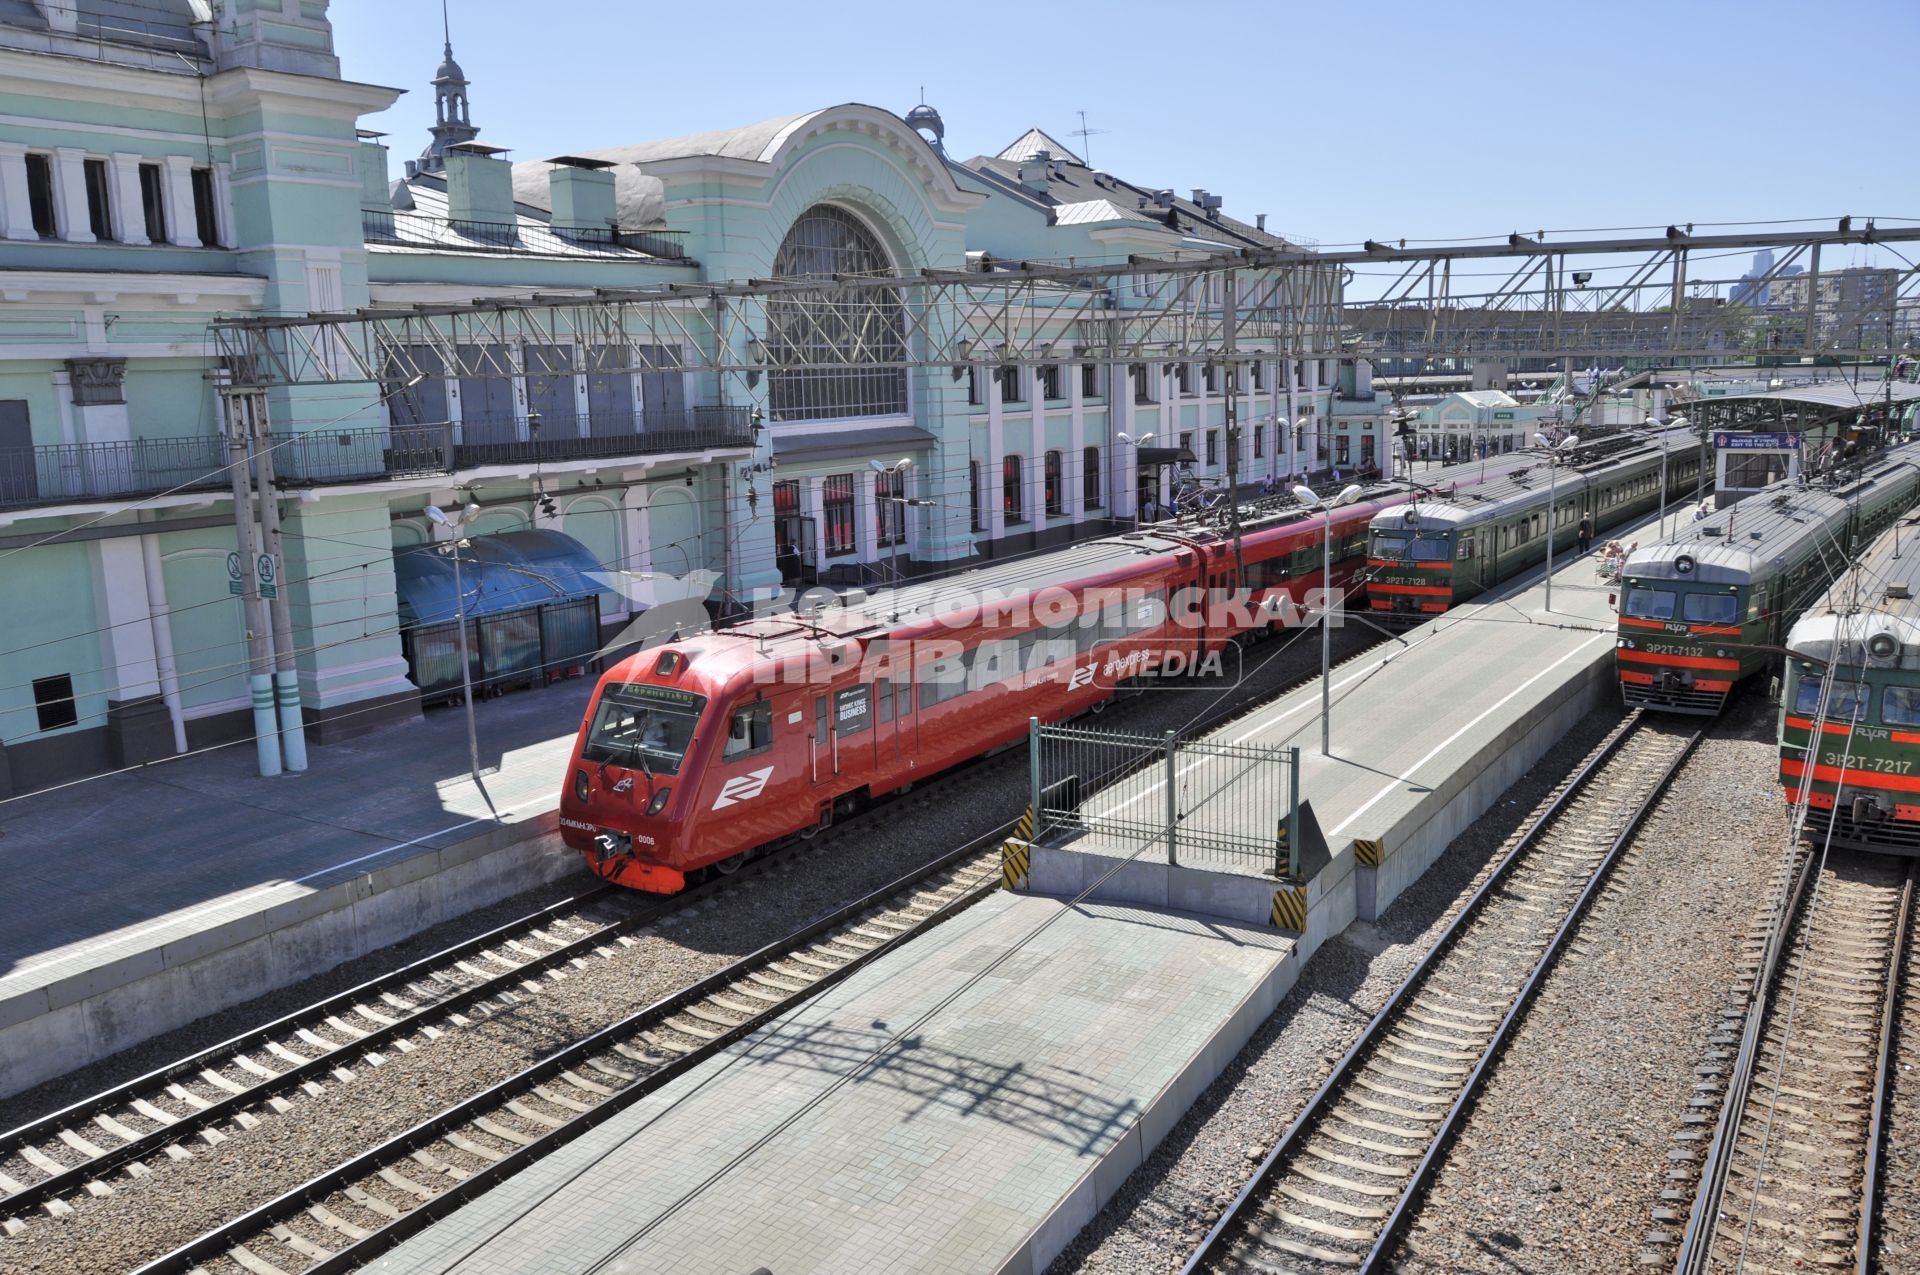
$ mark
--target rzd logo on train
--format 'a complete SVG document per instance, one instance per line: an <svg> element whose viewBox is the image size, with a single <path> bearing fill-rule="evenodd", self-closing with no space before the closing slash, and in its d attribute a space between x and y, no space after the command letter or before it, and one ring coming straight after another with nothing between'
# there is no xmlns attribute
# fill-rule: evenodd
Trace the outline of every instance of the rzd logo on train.
<svg viewBox="0 0 1920 1275"><path fill-rule="evenodd" d="M764 791L774 768L770 766L728 780L718 795L712 808L716 810L755 798Z"/></svg>

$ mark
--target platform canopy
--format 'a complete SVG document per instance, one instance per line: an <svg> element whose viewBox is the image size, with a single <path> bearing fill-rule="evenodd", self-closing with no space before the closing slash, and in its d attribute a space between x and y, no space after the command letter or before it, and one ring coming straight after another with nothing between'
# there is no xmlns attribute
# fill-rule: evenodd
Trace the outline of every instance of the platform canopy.
<svg viewBox="0 0 1920 1275"><path fill-rule="evenodd" d="M471 537L459 563L467 615L478 616L515 611L546 603L596 595L606 588L594 575L604 568L582 542L555 530L537 529ZM458 618L454 564L442 544L412 546L395 553L394 564L400 618L408 625L442 623Z"/></svg>

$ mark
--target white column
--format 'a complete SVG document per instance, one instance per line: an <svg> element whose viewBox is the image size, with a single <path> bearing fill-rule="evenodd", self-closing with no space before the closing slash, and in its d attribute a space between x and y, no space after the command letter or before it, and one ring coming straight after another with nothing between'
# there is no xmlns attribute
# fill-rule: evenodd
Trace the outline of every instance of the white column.
<svg viewBox="0 0 1920 1275"><path fill-rule="evenodd" d="M1070 424L1068 449L1064 459L1062 481L1066 484L1064 508L1074 523L1084 522L1086 513L1084 498L1085 403L1083 393L1083 378L1079 364L1069 364L1069 402Z"/></svg>
<svg viewBox="0 0 1920 1275"><path fill-rule="evenodd" d="M983 460L982 486L988 503L988 518L986 527L990 540L999 540L1005 533L1004 482L1003 478L1004 426L1000 378L990 370L985 370L988 416L987 456Z"/></svg>
<svg viewBox="0 0 1920 1275"><path fill-rule="evenodd" d="M1298 394L1295 377L1295 361L1289 357L1279 361L1278 375L1284 377L1286 398L1285 441L1288 475L1289 479L1298 474L1302 468L1298 459L1295 437L1295 425L1298 415Z"/></svg>
<svg viewBox="0 0 1920 1275"><path fill-rule="evenodd" d="M1108 364L1107 399L1108 403L1107 470L1112 477L1106 496L1108 512L1116 519L1136 514L1138 462L1137 447L1119 441L1118 435L1123 432L1137 438L1133 387L1129 365L1122 363Z"/></svg>
<svg viewBox="0 0 1920 1275"><path fill-rule="evenodd" d="M199 237L193 201L191 180L192 160L188 156L169 155L164 158L162 190L169 243L180 246L195 247L203 246Z"/></svg>
<svg viewBox="0 0 1920 1275"><path fill-rule="evenodd" d="M877 544L876 529L876 473L869 467L864 466L855 473L855 545L857 559L864 563L875 561Z"/></svg>
<svg viewBox="0 0 1920 1275"><path fill-rule="evenodd" d="M127 701L159 695L160 687L141 541L147 537L117 537L89 542L102 661L106 674L108 699L115 701Z"/></svg>
<svg viewBox="0 0 1920 1275"><path fill-rule="evenodd" d="M229 247L238 246L232 222L231 176L229 164L219 163L213 167L214 210L218 246Z"/></svg>
<svg viewBox="0 0 1920 1275"><path fill-rule="evenodd" d="M0 142L0 235L13 240L34 240L39 236L33 226L25 160L27 149L23 143Z"/></svg>
<svg viewBox="0 0 1920 1275"><path fill-rule="evenodd" d="M117 152L111 155L109 166L112 191L109 212L113 236L119 242L144 246L151 242L146 232L139 175L140 156Z"/></svg>
<svg viewBox="0 0 1920 1275"><path fill-rule="evenodd" d="M95 242L95 237L90 229L84 171L85 151L79 148L59 147L53 153L53 186L57 228L61 239L72 242Z"/></svg>
<svg viewBox="0 0 1920 1275"><path fill-rule="evenodd" d="M144 535L139 538L145 580L151 638L162 697L168 711L177 753L185 753L188 747L176 659L170 627L170 611L157 535Z"/></svg>
<svg viewBox="0 0 1920 1275"><path fill-rule="evenodd" d="M816 530L814 548L815 556L814 571L823 573L827 564L827 539L824 514L824 476L810 475L803 479L803 498L806 515L812 519Z"/></svg>

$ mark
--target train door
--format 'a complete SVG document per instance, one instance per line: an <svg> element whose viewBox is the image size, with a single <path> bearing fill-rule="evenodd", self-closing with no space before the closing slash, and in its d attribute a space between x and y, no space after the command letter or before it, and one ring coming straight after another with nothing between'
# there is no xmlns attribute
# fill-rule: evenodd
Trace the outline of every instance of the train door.
<svg viewBox="0 0 1920 1275"><path fill-rule="evenodd" d="M871 686L874 725L873 738L873 758L876 776L889 776L904 769L916 751L914 687L911 660L903 651L896 660L892 654L869 662L876 667L876 677Z"/></svg>

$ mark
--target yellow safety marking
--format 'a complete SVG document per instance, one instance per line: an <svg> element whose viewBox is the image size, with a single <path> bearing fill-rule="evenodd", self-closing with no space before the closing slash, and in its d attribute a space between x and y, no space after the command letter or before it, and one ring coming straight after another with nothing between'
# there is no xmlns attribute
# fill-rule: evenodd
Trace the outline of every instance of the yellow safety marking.
<svg viewBox="0 0 1920 1275"><path fill-rule="evenodd" d="M1355 839L1353 843L1356 864L1378 867L1384 860L1384 842L1379 840Z"/></svg>
<svg viewBox="0 0 1920 1275"><path fill-rule="evenodd" d="M1030 871L1030 848L1025 843L1008 839L1001 848L1004 888L1011 891L1026 887Z"/></svg>
<svg viewBox="0 0 1920 1275"><path fill-rule="evenodd" d="M1275 892L1270 914L1270 922L1277 928L1304 933L1307 919L1307 886L1284 886Z"/></svg>

